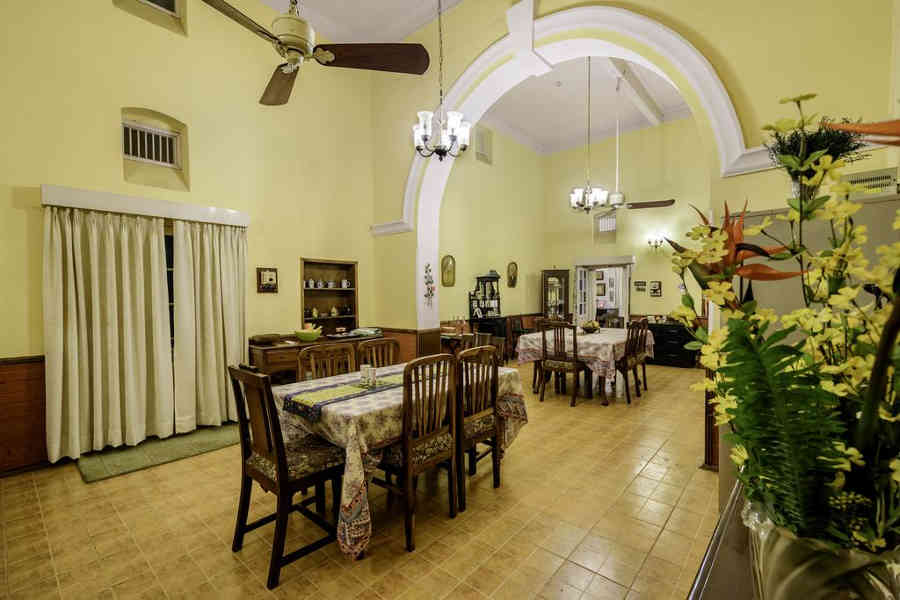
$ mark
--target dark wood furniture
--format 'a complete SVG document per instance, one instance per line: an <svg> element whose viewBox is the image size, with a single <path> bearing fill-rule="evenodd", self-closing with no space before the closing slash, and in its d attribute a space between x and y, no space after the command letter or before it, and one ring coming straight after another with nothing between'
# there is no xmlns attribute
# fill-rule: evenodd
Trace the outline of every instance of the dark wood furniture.
<svg viewBox="0 0 900 600"><path fill-rule="evenodd" d="M370 340L359 343L357 350L357 367L364 364L368 364L376 368L397 364L400 362L400 344L396 339L384 338L382 339Z"/></svg>
<svg viewBox="0 0 900 600"><path fill-rule="evenodd" d="M542 305L542 314L546 317L556 319L563 319L565 315L569 315L569 302L570 274L569 270L554 270L542 270L542 289L541 293Z"/></svg>
<svg viewBox="0 0 900 600"><path fill-rule="evenodd" d="M45 417L45 381L43 356L0 359L0 441L0 473L21 469L39 464L47 461Z"/></svg>
<svg viewBox="0 0 900 600"><path fill-rule="evenodd" d="M388 489L388 503L392 502L394 493L404 498L404 523L407 551L415 550L414 536L417 480L419 474L435 467L448 468L449 515L454 519L457 509L457 463L455 446L456 426L456 406L457 360L452 354L439 354L413 360L404 368L403 399L403 432L400 442L386 449L380 467L385 473L385 480L373 479L373 482Z"/></svg>
<svg viewBox="0 0 900 600"><path fill-rule="evenodd" d="M654 357L648 360L649 364L688 368L696 367L698 351L685 349L684 345L694 339L682 324L674 323L649 323L648 327L654 338Z"/></svg>
<svg viewBox="0 0 900 600"><path fill-rule="evenodd" d="M628 372L632 371L635 383L635 388L637 397L641 397L640 382L637 371L638 359L638 352L640 347L641 333L643 327L640 322L633 321L628 324L625 351L621 358L616 360L616 369L623 375L627 404L631 404L631 396L628 381Z"/></svg>
<svg viewBox="0 0 900 600"><path fill-rule="evenodd" d="M533 366L533 376L532 389L533 393L538 393L540 389L540 382L539 378L541 374L540 360L535 360ZM549 321L546 317L538 317L534 319L534 323L536 331L543 331Z"/></svg>
<svg viewBox="0 0 900 600"><path fill-rule="evenodd" d="M308 347L301 351L298 356L298 371L301 380L325 378L356 371L356 350L352 344L344 343L325 344Z"/></svg>
<svg viewBox="0 0 900 600"><path fill-rule="evenodd" d="M586 364L578 359L577 334L577 327L564 322L552 321L544 323L542 331L542 353L541 364L540 401L543 403L546 384L551 374L559 374L564 382L566 373L572 373L574 377L572 395L570 406L575 407L581 372L585 372L588 390L592 379L591 373ZM568 353L566 349L566 332L571 332L573 347L573 353ZM550 346L548 350L548 333L550 337Z"/></svg>
<svg viewBox="0 0 900 600"><path fill-rule="evenodd" d="M507 318L507 338L509 341L508 356L511 357L515 356L517 352L518 340L520 336L531 332L531 330L525 328L523 318L520 316L513 316Z"/></svg>
<svg viewBox="0 0 900 600"><path fill-rule="evenodd" d="M507 353L506 338L497 336L491 336L490 345L495 347L498 361L503 364L506 364L507 360Z"/></svg>
<svg viewBox="0 0 900 600"><path fill-rule="evenodd" d="M475 476L477 462L488 456L492 456L493 470L493 488L500 487L500 446L501 434L499 417L496 412L496 405L498 393L498 360L493 348L489 346L473 348L460 353L458 359L459 380L458 384L456 452L459 485L459 512L466 511L466 493L464 461L463 456L468 453L468 473ZM489 449L479 454L477 446L480 443L488 445Z"/></svg>
<svg viewBox="0 0 900 600"><path fill-rule="evenodd" d="M491 333L486 333L478 332L474 334L474 343L476 347L481 346L486 346L491 345L492 335Z"/></svg>
<svg viewBox="0 0 900 600"><path fill-rule="evenodd" d="M349 331L358 327L358 264L352 261L301 258L300 272L301 276L300 310L303 322L321 326L324 334L335 333L339 326ZM310 278L317 284L321 280L326 287L309 287ZM349 281L349 287L341 287L344 280ZM336 316L331 314L332 308L336 308L338 312ZM318 316L313 316L312 309L316 309ZM328 287L328 282L333 282L335 287Z"/></svg>
<svg viewBox="0 0 900 600"><path fill-rule="evenodd" d="M232 549L234 553L241 550L245 534L273 521L276 523L266 586L271 589L278 585L281 569L288 564L336 540L336 526L340 504L341 479L344 467L344 450L313 435L301 435L285 440L273 397L270 378L249 367L229 367L237 407L242 463L241 486ZM326 532L326 536L287 554L284 551L289 515L293 512L300 513ZM248 518L253 480L265 490L277 496L276 512L248 524ZM331 481L333 505L333 524L326 521L325 484ZM294 505L293 498L296 493L311 486L315 489L315 494ZM308 510L307 505L315 503L316 511Z"/></svg>
<svg viewBox="0 0 900 600"><path fill-rule="evenodd" d="M649 328L647 319L642 319L639 322L641 328L638 346L636 353L636 357L637 363L642 367L642 375L644 390L648 391L646 364L649 359L647 347L647 340Z"/></svg>
<svg viewBox="0 0 900 600"><path fill-rule="evenodd" d="M474 321L494 317L498 317L502 314L500 301L499 284L500 275L496 271L492 269L487 274L476 277L476 286L474 290L468 293L469 309L469 315L470 321Z"/></svg>
<svg viewBox="0 0 900 600"><path fill-rule="evenodd" d="M250 338L249 351L250 363L264 373L271 375L276 383L289 383L299 380L298 365L298 355L303 349L319 345L335 343L332 339L322 338L314 342L299 342L293 334L277 335L278 342L261 344L255 341L261 336L254 336ZM356 338L347 338L340 343L348 343L356 346L364 341L376 339L381 339L381 336L367 336Z"/></svg>

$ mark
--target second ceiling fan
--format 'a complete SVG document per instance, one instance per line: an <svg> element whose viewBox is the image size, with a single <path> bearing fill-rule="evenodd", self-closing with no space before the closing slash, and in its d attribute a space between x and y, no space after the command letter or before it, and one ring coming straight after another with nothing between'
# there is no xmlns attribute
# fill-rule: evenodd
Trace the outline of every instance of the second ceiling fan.
<svg viewBox="0 0 900 600"><path fill-rule="evenodd" d="M282 105L288 102L300 67L305 60L315 59L320 65L421 75L427 71L430 61L427 50L420 44L386 43L356 44L326 44L316 45L315 31L307 21L300 17L298 0L290 0L288 11L274 20L270 31L224 0L202 0L207 4L273 45L280 56L286 61L276 68L260 100L263 105Z"/></svg>

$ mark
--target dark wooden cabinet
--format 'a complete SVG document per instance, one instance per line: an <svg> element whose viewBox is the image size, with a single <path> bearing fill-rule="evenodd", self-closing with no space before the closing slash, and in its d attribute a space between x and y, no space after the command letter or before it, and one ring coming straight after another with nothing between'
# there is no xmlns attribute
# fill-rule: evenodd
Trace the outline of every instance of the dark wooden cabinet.
<svg viewBox="0 0 900 600"><path fill-rule="evenodd" d="M47 461L46 444L44 358L39 356L23 358L0 359L0 432L0 473L23 468Z"/></svg>
<svg viewBox="0 0 900 600"><path fill-rule="evenodd" d="M348 261L301 258L301 314L303 321L322 328L324 334L336 333L340 329L350 331L358 327L358 269L356 261Z"/></svg>
<svg viewBox="0 0 900 600"><path fill-rule="evenodd" d="M654 358L647 362L651 364L687 368L696 367L697 351L685 350L684 345L693 340L690 334L683 325L675 323L650 323L649 328L654 338Z"/></svg>
<svg viewBox="0 0 900 600"><path fill-rule="evenodd" d="M314 342L299 342L289 334L283 336L282 340L275 344L265 345L250 343L249 348L250 363L261 371L272 376L273 382L277 384L297 381L298 357L300 350L308 347L325 343L352 343L356 348L361 341L381 338L382 336L371 336L340 339L332 339L323 337Z"/></svg>
<svg viewBox="0 0 900 600"><path fill-rule="evenodd" d="M542 306L542 313L545 317L565 319L569 312L569 304L570 274L568 270L542 270L542 288L541 292Z"/></svg>

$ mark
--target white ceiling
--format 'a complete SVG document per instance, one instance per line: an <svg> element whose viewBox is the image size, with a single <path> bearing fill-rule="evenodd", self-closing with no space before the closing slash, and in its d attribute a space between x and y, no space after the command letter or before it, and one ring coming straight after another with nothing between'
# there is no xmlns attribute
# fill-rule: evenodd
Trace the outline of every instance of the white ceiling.
<svg viewBox="0 0 900 600"><path fill-rule="evenodd" d="M586 59L577 59L556 65L552 71L542 76L530 78L508 92L493 105L482 119L483 123L545 154L582 146L587 141L587 72ZM596 141L615 135L616 102L616 78L606 58L596 57L591 60L592 94L592 139ZM662 122L690 116L689 108L675 87L654 72L634 63L625 63L638 79L662 113ZM621 127L624 132L653 125L636 106L623 88L621 92Z"/></svg>
<svg viewBox="0 0 900 600"><path fill-rule="evenodd" d="M435 18L437 13L437 0L301 0L301 15L309 21L321 36L334 43L399 42ZM281 12L286 11L290 0L261 0L267 5ZM444 12L462 0L443 0L442 4Z"/></svg>

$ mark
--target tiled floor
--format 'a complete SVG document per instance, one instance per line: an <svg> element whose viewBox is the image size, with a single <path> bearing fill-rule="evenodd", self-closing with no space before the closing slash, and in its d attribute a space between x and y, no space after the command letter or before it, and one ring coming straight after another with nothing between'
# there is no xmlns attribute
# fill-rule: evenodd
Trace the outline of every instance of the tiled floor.
<svg viewBox="0 0 900 600"><path fill-rule="evenodd" d="M528 394L529 421L503 461L503 487L492 489L489 460L470 481L468 510L453 520L448 519L443 477L421 481L416 553L404 552L402 518L386 512L384 493L372 488L377 533L366 559L354 562L342 557L333 545L284 568L281 585L271 594L264 587L272 530L271 525L249 534L241 553L230 552L239 477L239 452L234 447L86 486L72 464L0 480L0 598L345 598L384 599L491 598L517 600L529 598L602 600L685 598L716 521L716 474L696 469L702 458L702 399L686 388L701 377L701 371L654 367L649 370L651 391L628 408L622 401L605 408L593 399L570 409L567 398L550 394L543 405ZM288 550L320 534L297 515L292 520ZM255 488L252 516L273 511L273 499ZM531 368L521 367L523 379L530 384Z"/></svg>

